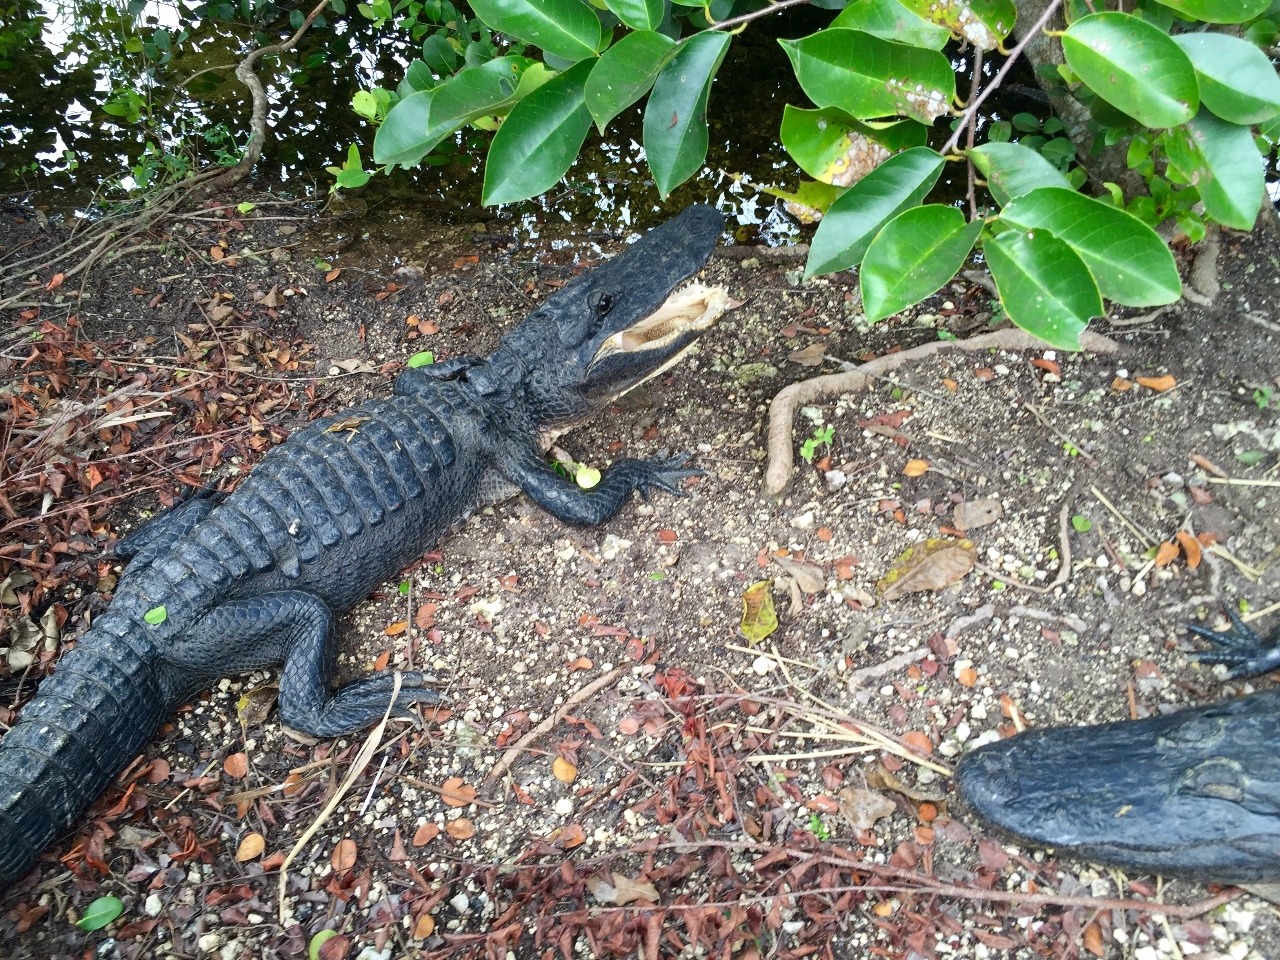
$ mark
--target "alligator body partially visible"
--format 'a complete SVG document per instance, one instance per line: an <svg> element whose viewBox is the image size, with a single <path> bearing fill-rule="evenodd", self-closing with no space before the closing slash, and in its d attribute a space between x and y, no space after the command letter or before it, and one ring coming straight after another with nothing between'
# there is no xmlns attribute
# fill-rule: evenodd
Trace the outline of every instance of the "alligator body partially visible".
<svg viewBox="0 0 1280 960"><path fill-rule="evenodd" d="M1037 729L978 748L961 761L956 782L968 807L982 819L1021 840L1110 865L1171 876L1239 883L1280 883L1280 691L1273 690L1160 716L1089 727ZM1233 616L1233 629L1224 632L1192 627L1217 648L1200 656L1206 661L1226 664L1231 677L1254 676L1280 667L1280 630L1264 640Z"/></svg>
<svg viewBox="0 0 1280 960"><path fill-rule="evenodd" d="M728 301L719 288L677 289L706 263L724 225L718 211L696 205L651 232L616 258L575 279L530 314L487 359L467 358L407 371L395 382L394 395L309 424L269 453L225 500L197 497L153 520L124 542L122 553L133 555L111 604L56 666L0 744L0 887L21 878L44 849L68 829L177 708L221 677L283 664L278 702L284 724L319 738L357 731L385 713L394 675L381 672L334 690L335 618L434 544L478 507L518 487L554 516L574 524L598 524L611 516L635 493L657 488L677 493L680 480L694 474L682 457L618 461L589 492L563 479L544 461L541 437L566 427L671 364L713 323ZM404 673L396 707L437 698L420 672Z"/></svg>

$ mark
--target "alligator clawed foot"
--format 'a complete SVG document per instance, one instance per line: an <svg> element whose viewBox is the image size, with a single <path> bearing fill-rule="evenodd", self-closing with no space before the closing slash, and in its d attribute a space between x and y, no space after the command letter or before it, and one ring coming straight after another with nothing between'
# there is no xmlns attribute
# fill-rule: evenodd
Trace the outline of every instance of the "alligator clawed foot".
<svg viewBox="0 0 1280 960"><path fill-rule="evenodd" d="M1256 676L1280 668L1280 628L1268 638L1261 637L1243 621L1230 606L1224 608L1231 622L1230 630L1219 631L1195 624L1188 624L1188 630L1213 645L1214 649L1193 654L1199 661L1210 664L1226 666L1228 678L1235 679Z"/></svg>
<svg viewBox="0 0 1280 960"><path fill-rule="evenodd" d="M655 487L675 496L684 496L685 493L681 485L683 480L706 475L704 470L685 466L693 456L689 451L670 456L660 456L637 462L639 473L635 480L636 488L647 501L650 489Z"/></svg>

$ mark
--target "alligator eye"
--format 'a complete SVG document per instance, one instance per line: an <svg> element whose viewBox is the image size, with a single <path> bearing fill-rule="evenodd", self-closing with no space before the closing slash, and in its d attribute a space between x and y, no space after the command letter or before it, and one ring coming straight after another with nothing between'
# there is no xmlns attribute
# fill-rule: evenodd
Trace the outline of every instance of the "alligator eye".
<svg viewBox="0 0 1280 960"><path fill-rule="evenodd" d="M599 294L594 308L598 317L602 318L608 315L615 305L615 299L613 295L608 292Z"/></svg>

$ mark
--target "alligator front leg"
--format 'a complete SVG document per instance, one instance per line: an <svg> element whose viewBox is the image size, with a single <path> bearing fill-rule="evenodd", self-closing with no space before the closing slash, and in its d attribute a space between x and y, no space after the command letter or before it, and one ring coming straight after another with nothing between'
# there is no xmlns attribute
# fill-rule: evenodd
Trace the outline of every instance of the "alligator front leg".
<svg viewBox="0 0 1280 960"><path fill-rule="evenodd" d="M1217 631L1194 624L1187 625L1190 631L1213 644L1216 649L1193 654L1197 659L1205 663L1226 665L1228 678L1235 679L1257 676L1280 668L1280 626L1265 640L1243 622L1236 612L1228 606L1226 611L1231 622L1231 629L1224 631Z"/></svg>
<svg viewBox="0 0 1280 960"><path fill-rule="evenodd" d="M657 488L678 496L683 494L678 484L685 478L703 475L703 471L683 466L691 458L689 453L647 460L625 459L617 462L603 472L600 483L585 491L559 474L532 449L518 448L500 463L505 475L542 508L564 522L584 526L595 525L605 522L618 512L635 491L647 497L650 489Z"/></svg>
<svg viewBox="0 0 1280 960"><path fill-rule="evenodd" d="M191 672L204 677L219 677L283 663L278 700L281 719L287 726L311 736L326 738L349 734L372 724L385 713L395 681L392 672L381 672L334 690L332 684L338 641L334 614L322 600L307 592L286 590L224 603L205 616L190 640L176 644L167 658ZM440 696L427 686L427 676L419 671L404 672L395 706L400 709L416 702L438 702Z"/></svg>

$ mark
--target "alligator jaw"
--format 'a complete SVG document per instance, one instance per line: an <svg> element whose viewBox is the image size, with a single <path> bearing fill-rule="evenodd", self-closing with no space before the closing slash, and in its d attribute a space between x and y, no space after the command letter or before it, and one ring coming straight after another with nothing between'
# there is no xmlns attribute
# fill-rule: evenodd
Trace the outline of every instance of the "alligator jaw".
<svg viewBox="0 0 1280 960"><path fill-rule="evenodd" d="M712 327L725 312L738 306L739 302L731 300L725 288L694 282L671 294L657 310L628 327L611 334L601 344L587 367L583 393L597 403L612 400L665 371L680 361L703 333Z"/></svg>

